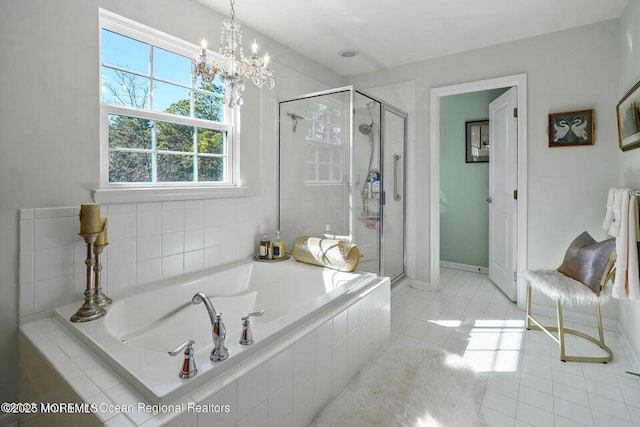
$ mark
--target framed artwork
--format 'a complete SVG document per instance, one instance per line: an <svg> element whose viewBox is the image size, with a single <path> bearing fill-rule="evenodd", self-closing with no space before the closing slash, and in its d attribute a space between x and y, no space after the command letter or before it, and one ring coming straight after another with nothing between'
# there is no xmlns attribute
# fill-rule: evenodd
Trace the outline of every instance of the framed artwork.
<svg viewBox="0 0 640 427"><path fill-rule="evenodd" d="M566 112L550 113L548 116L549 147L557 147L587 145L594 145L594 110L591 109Z"/></svg>
<svg viewBox="0 0 640 427"><path fill-rule="evenodd" d="M489 120L483 120L481 121L472 121L466 122L466 163L472 163L489 162Z"/></svg>
<svg viewBox="0 0 640 427"><path fill-rule="evenodd" d="M640 82L638 82L631 90L624 95L617 105L616 109L619 139L619 147L624 151L635 148L640 147Z"/></svg>

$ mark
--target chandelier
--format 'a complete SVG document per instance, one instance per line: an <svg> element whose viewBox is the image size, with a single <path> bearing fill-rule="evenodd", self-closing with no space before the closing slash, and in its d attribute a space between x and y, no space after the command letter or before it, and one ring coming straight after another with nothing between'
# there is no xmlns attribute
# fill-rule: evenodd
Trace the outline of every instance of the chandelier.
<svg viewBox="0 0 640 427"><path fill-rule="evenodd" d="M235 20L234 0L230 0L230 18L224 19L221 31L219 53L207 56L207 42L203 35L200 52L194 57L193 68L193 77L194 83L199 77L205 83L211 83L216 75L220 74L220 79L225 84L224 102L231 108L240 108L243 103L242 96L245 88L244 78L251 80L255 85L261 88L265 86L271 90L275 85L272 70L268 68L269 58L268 52L262 57L258 57L258 47L255 39L252 45L252 52L251 57L245 57L242 44L242 37L241 24Z"/></svg>

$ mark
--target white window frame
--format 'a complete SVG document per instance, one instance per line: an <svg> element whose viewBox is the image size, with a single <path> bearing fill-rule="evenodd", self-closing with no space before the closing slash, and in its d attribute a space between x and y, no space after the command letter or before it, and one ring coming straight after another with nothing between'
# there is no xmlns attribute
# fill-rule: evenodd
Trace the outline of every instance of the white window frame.
<svg viewBox="0 0 640 427"><path fill-rule="evenodd" d="M167 182L145 183L109 183L109 171L108 114L114 114L138 117L191 126L212 128L211 121L148 110L141 110L130 107L102 102L102 94L99 92L100 106L100 188L93 190L93 199L99 203L117 203L168 200L179 200L209 198L243 196L245 189L240 183L239 174L239 112L226 106L224 113L225 121L215 126L216 130L226 131L226 162L225 181L217 182ZM191 58L199 51L200 47L129 19L100 8L99 13L99 27L100 47L98 68L100 77L102 72L102 44L101 40L102 28L175 53ZM102 81L96 90L101 91ZM213 56L217 53L210 52Z"/></svg>

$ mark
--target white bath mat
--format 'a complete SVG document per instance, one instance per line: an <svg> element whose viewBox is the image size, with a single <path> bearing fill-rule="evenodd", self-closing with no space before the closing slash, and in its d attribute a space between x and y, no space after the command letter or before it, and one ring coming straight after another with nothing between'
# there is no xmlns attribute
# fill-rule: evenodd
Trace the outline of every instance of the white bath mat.
<svg viewBox="0 0 640 427"><path fill-rule="evenodd" d="M484 426L479 405L474 402L474 387L480 376L459 356L439 350L422 348L411 349L386 352L380 361L369 367L356 378L351 385L321 411L312 425L316 427L474 427Z"/></svg>

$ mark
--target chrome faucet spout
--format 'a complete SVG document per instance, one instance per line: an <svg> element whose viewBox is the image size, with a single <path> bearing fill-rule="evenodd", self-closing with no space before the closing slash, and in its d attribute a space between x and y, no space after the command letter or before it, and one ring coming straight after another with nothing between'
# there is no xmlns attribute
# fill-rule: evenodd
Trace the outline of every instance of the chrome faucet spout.
<svg viewBox="0 0 640 427"><path fill-rule="evenodd" d="M192 301L193 304L199 304L200 302L204 303L210 318L212 327L212 336L214 347L210 356L210 360L215 362L225 360L229 357L228 349L224 345L226 334L226 329L222 319L222 313L217 313L211 302L206 294L202 292L198 292L193 296Z"/></svg>
<svg viewBox="0 0 640 427"><path fill-rule="evenodd" d="M215 309L211 303L207 295L203 292L199 292L194 295L192 299L192 303L197 305L201 302L204 303L210 318L211 324L214 325L216 318L217 313Z"/></svg>

